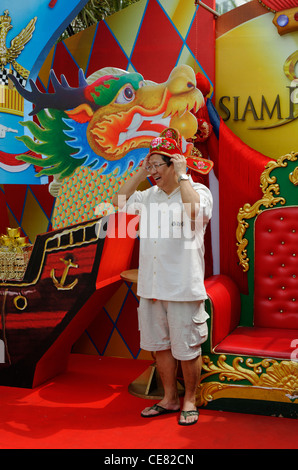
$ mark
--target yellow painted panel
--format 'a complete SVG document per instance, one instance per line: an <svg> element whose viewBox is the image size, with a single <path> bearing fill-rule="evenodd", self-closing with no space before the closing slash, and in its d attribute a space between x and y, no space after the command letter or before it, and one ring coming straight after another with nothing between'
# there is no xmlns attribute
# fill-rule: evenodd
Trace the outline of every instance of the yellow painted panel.
<svg viewBox="0 0 298 470"><path fill-rule="evenodd" d="M169 2L168 0L160 0L160 3L171 19L173 23L183 38L185 38L196 10L196 8L194 4L194 0L173 0Z"/></svg>
<svg viewBox="0 0 298 470"><path fill-rule="evenodd" d="M24 212L22 220L22 226L27 235L30 239L32 243L34 242L37 234L43 233L47 231L48 226L49 222L43 211L38 203L30 191L28 191Z"/></svg>
<svg viewBox="0 0 298 470"><path fill-rule="evenodd" d="M106 22L121 45L121 46L129 58L132 51L137 35L139 29L140 23L143 17L145 7L146 7L147 0L142 0L128 7L121 11L121 14L116 14L111 16L106 19Z"/></svg>

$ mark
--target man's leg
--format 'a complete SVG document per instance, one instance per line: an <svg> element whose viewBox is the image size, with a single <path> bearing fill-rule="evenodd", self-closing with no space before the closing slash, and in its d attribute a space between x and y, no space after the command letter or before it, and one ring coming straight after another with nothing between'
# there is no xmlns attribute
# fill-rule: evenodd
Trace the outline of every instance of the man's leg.
<svg viewBox="0 0 298 470"><path fill-rule="evenodd" d="M185 389L182 411L187 412L194 412L187 415L181 413L179 424L190 424L198 421L198 411L196 405L196 396L198 384L200 379L202 363L201 350L201 344L207 339L208 331L206 321L209 315L205 312L204 301L196 301L194 302L171 302L169 306L168 317L170 328L171 346L174 357L180 359L184 383L184 391Z"/></svg>
<svg viewBox="0 0 298 470"><path fill-rule="evenodd" d="M182 411L188 411L197 410L196 403L196 394L201 372L202 360L201 355L192 360L185 361L181 361L182 372L183 374L185 391L183 404ZM198 420L198 416L194 415L190 415L186 417L182 414L180 417L180 422L184 422L189 423L194 422Z"/></svg>
<svg viewBox="0 0 298 470"><path fill-rule="evenodd" d="M172 355L170 348L169 350L159 351L155 353L156 357L156 361L157 369L159 373L164 389L164 396L162 400L157 404L165 409L172 410L180 410L180 402L178 394L177 385L177 380L176 376L177 372L177 362ZM157 411L150 409L152 407L148 407L143 410L142 415L149 416L153 416L158 413Z"/></svg>

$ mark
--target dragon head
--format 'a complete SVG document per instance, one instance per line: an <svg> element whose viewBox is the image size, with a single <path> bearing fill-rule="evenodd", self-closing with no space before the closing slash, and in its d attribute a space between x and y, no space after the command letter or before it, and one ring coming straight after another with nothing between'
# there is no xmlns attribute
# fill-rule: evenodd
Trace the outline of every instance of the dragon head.
<svg viewBox="0 0 298 470"><path fill-rule="evenodd" d="M96 154L100 155L107 160L118 160L134 148L148 147L153 137L157 136L167 127L176 127L185 139L193 137L197 129L197 122L190 110L196 111L205 103L202 94L196 87L196 79L193 70L187 66L178 66L171 73L167 81L162 84L146 83L141 75L137 73L124 73L120 75L104 75L99 78L97 73L89 77L88 81L96 80L85 89L85 96L90 100L91 95L98 108L94 108L87 102L71 110L67 110L66 114L75 121L82 122L88 122L87 137L90 146Z"/></svg>
<svg viewBox="0 0 298 470"><path fill-rule="evenodd" d="M30 141L26 135L20 138L28 148L47 156L35 162L32 157L22 157L25 161L36 164L44 168L39 174L70 176L78 166L89 166L93 169L104 168L112 171L118 166L123 171L131 160L136 166L144 157L144 153L133 153L137 150L148 147L153 138L169 127L177 129L185 140L195 136L198 124L194 115L205 103L203 95L196 87L196 77L192 68L186 65L181 65L173 69L166 82L161 84L145 81L140 73L129 73L119 69L102 69L86 79L81 69L79 73L79 84L77 88L70 87L62 74L60 83L52 70L51 78L54 93L41 93L35 83L30 79L31 91L24 89L11 74L10 76L20 94L35 105L31 115L36 114L41 124L38 130L33 123L25 123L36 139ZM123 161L123 166L119 163Z"/></svg>

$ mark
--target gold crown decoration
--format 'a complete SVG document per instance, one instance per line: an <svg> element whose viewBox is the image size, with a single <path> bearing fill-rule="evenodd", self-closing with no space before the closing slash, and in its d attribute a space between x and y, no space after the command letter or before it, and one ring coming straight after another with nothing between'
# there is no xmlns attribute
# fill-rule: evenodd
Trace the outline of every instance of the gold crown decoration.
<svg viewBox="0 0 298 470"><path fill-rule="evenodd" d="M9 16L9 12L10 11L6 10L4 11L4 15L0 15L0 23L5 27L7 31L12 28L11 23L11 17Z"/></svg>
<svg viewBox="0 0 298 470"><path fill-rule="evenodd" d="M287 34L298 30L298 9L297 0L258 0L260 4L270 11L274 13L275 15L272 21L276 27L279 35Z"/></svg>

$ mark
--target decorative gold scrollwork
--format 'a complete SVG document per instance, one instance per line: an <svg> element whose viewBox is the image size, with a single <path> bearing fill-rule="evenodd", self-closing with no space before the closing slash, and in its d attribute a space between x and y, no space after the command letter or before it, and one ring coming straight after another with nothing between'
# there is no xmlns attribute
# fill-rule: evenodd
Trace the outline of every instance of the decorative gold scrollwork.
<svg viewBox="0 0 298 470"><path fill-rule="evenodd" d="M291 172L289 176L289 180L296 186L298 185L298 167L296 167L293 172Z"/></svg>
<svg viewBox="0 0 298 470"><path fill-rule="evenodd" d="M271 172L278 167L286 167L289 161L296 161L298 157L298 153L293 152L281 157L275 161L271 161L267 164L265 169L262 173L260 179L261 184L260 185L263 193L263 197L252 205L248 203L243 206L239 211L237 217L238 225L236 230L237 248L237 252L240 266L242 266L244 272L248 271L249 267L249 259L247 256L247 249L248 241L244 236L249 225L246 219L250 219L262 212L261 206L267 209L267 208L272 207L279 203L283 205L286 201L283 197L279 197L280 191L279 185L276 182L276 176L271 176ZM298 184L298 174L297 168L290 174L290 179L294 184ZM291 174L293 180L291 180Z"/></svg>
<svg viewBox="0 0 298 470"><path fill-rule="evenodd" d="M202 368L205 373L202 376L202 381L199 388L200 393L199 395L200 403L205 405L214 399L215 394L224 390L232 386L227 383L232 381L238 383L234 387L239 387L239 382L247 381L250 384L245 387L248 389L252 386L264 390L278 390L284 397L293 402L298 398L298 361L283 361L279 362L274 359L264 359L259 362L254 363L252 358L247 358L245 362L242 357L235 357L231 365L227 364L225 355L220 355L216 365L210 360L209 356L203 356L203 363ZM211 382L205 382L205 379L213 375L218 375L219 381ZM246 367L240 365L244 363Z"/></svg>

